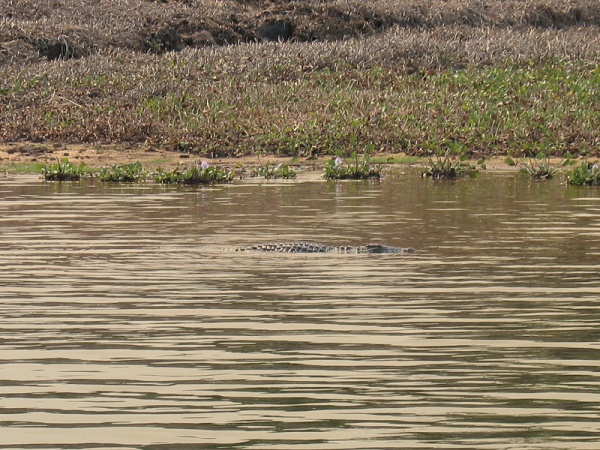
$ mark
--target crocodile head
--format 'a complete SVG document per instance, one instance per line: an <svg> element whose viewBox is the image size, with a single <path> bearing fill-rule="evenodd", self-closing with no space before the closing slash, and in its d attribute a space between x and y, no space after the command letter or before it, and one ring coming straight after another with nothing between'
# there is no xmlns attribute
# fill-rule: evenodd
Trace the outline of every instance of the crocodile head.
<svg viewBox="0 0 600 450"><path fill-rule="evenodd" d="M363 247L365 253L414 253L416 249L412 248L406 248L394 247L377 244L369 244Z"/></svg>

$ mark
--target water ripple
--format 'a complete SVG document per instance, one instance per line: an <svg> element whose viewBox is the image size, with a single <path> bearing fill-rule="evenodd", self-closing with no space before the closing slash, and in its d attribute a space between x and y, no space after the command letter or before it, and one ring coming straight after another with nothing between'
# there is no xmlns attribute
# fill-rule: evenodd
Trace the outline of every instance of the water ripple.
<svg viewBox="0 0 600 450"><path fill-rule="evenodd" d="M449 185L425 182L416 176L391 177L378 184L299 182L191 190L149 186L113 187L79 184L46 184L30 179L0 179L0 428L0 448L216 448L297 449L374 448L589 449L598 448L600 403L600 293L596 197L581 198L560 184L530 183L514 176L489 175L487 179ZM376 241L419 248L417 255L302 255L232 252L234 246L257 242L290 239L323 240L337 245Z"/></svg>

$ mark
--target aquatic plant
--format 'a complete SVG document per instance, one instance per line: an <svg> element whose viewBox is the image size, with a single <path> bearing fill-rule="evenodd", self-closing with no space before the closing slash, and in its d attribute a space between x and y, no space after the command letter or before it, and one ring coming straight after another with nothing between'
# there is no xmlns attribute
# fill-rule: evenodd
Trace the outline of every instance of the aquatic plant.
<svg viewBox="0 0 600 450"><path fill-rule="evenodd" d="M325 166L325 178L329 180L346 180L351 179L356 180L372 178L380 178L383 164L372 165L370 162L370 156L368 152L361 156L355 150L350 157L350 162L346 161L339 153L335 158L330 160Z"/></svg>
<svg viewBox="0 0 600 450"><path fill-rule="evenodd" d="M44 166L41 170L41 174L46 181L79 181L84 173L85 163L80 163L79 165L69 162L68 158L64 158L60 160L58 158L56 163Z"/></svg>
<svg viewBox="0 0 600 450"><path fill-rule="evenodd" d="M475 165L468 163L467 149L466 145L459 143L449 143L447 150L438 150L434 156L429 155L427 164L422 172L422 176L438 180L441 179L453 179L466 176L474 177L478 174L477 165L485 170L485 164L483 159L478 160Z"/></svg>
<svg viewBox="0 0 600 450"><path fill-rule="evenodd" d="M281 163L276 165L262 164L258 167L252 169L251 176L256 177L263 177L266 179L274 179L279 178L288 179L295 178L297 174L289 165L284 163Z"/></svg>
<svg viewBox="0 0 600 450"><path fill-rule="evenodd" d="M584 161L577 166L573 167L570 171L566 172L567 184L579 186L590 185L600 185L600 168L597 164Z"/></svg>
<svg viewBox="0 0 600 450"><path fill-rule="evenodd" d="M128 164L121 164L115 165L109 168L103 168L98 177L101 181L106 182L131 183L145 181L148 174L143 168L141 162L139 162Z"/></svg>
<svg viewBox="0 0 600 450"><path fill-rule="evenodd" d="M547 156L543 153L539 153L535 158L529 158L527 162L523 163L519 161L516 164L521 166L520 173L528 175L535 179L541 180L553 178L556 173L558 173L561 168L567 164L569 160L564 157L560 162L553 164Z"/></svg>
<svg viewBox="0 0 600 450"><path fill-rule="evenodd" d="M545 152L540 152L534 156L536 157L529 157L526 163L521 160L514 160L510 157L505 157L504 162L511 166L520 166L520 173L531 176L532 178L541 180L553 178L560 170L564 166L573 164L572 155L568 152L564 154L562 159L558 162L552 163Z"/></svg>
<svg viewBox="0 0 600 450"><path fill-rule="evenodd" d="M205 161L200 164L196 162L190 167L181 167L171 170L165 170L160 168L155 172L153 177L155 182L166 184L181 184L192 185L207 184L226 183L231 181L234 175L233 172L210 165Z"/></svg>

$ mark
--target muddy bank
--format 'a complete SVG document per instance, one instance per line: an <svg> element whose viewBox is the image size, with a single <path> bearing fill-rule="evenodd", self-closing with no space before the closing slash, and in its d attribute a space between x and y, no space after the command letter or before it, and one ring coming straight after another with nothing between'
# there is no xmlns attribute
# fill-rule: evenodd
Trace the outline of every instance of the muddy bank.
<svg viewBox="0 0 600 450"><path fill-rule="evenodd" d="M199 160L208 161L213 165L232 169L236 168L240 171L265 164L291 163L291 158L274 155L254 156L248 156L233 158L208 158L197 155L170 151L149 146L131 145L98 145L46 143L17 142L0 144L0 168L4 168L11 172L18 171L32 172L36 163L47 165L65 158L76 164L84 163L88 166L94 168L108 167L119 164L127 164L141 162L146 169L153 170L159 167L168 169ZM300 159L296 163L305 170L320 170L329 157L322 158Z"/></svg>
<svg viewBox="0 0 600 450"><path fill-rule="evenodd" d="M47 164L55 163L57 159L67 158L75 164L85 163L88 167L97 168L108 167L118 164L127 164L141 162L145 169L154 170L159 167L166 169L170 169L197 161L206 161L213 165L232 170L239 175L249 174L252 169L264 165L289 164L299 171L323 172L324 166L332 157L326 156L307 158L291 158L278 155L246 156L231 158L208 158L192 154L184 154L143 146L120 146L110 145L96 146L84 145L20 143L0 144L0 168L6 169L10 172L34 172L34 163ZM494 157L486 160L486 171L517 171L517 167L509 165L500 157ZM382 159L401 160L406 158L406 154L387 154L379 155ZM423 168L427 160L423 159L404 164ZM560 160L555 158L551 162L555 164Z"/></svg>

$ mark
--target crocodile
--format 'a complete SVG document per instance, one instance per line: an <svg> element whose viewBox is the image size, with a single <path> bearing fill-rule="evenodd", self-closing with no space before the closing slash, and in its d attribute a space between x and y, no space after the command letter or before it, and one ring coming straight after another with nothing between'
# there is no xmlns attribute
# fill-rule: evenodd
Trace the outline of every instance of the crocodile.
<svg viewBox="0 0 600 450"><path fill-rule="evenodd" d="M394 247L377 244L369 244L362 246L334 246L317 243L299 241L301 242L280 242L260 244L236 248L235 251L260 251L269 252L292 253L355 253L359 254L372 253L415 253L415 249L411 247L407 248Z"/></svg>

